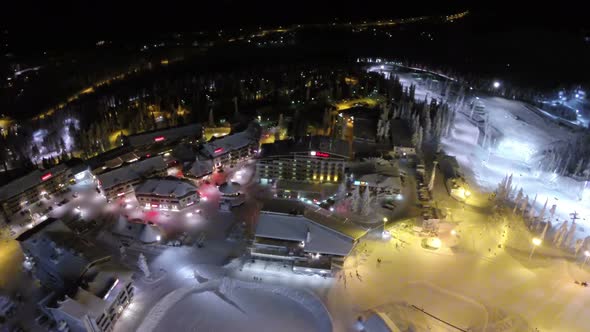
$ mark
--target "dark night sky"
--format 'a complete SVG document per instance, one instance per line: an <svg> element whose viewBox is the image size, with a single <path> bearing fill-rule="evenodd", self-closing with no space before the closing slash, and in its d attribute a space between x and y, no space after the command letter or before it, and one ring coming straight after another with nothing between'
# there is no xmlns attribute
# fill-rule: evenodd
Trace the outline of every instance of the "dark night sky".
<svg viewBox="0 0 590 332"><path fill-rule="evenodd" d="M338 17L344 20L356 20L376 18L392 18L431 14L444 14L469 9L478 14L496 18L504 24L535 24L576 27L588 25L587 14L583 9L561 3L557 4L545 5L539 1L529 5L492 1L418 1L412 0L362 1L306 0L292 1L244 0L240 1L230 0L201 1L197 0L181 2L172 0L166 1L109 0L97 1L25 1L13 1L1 5L8 10L0 10L4 24L13 31L43 34L59 33L77 36L85 33L100 34L104 33L141 32L193 31L204 28L214 28L264 24L315 23L324 23Z"/></svg>

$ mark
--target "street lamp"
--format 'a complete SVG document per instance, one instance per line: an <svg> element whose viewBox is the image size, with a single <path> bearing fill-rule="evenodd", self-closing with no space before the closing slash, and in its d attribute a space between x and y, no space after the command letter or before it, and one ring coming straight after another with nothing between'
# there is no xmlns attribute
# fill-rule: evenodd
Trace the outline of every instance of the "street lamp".
<svg viewBox="0 0 590 332"><path fill-rule="evenodd" d="M498 89L500 86L500 82L498 81L494 81L493 83L493 87L496 89Z"/></svg>
<svg viewBox="0 0 590 332"><path fill-rule="evenodd" d="M584 254L585 258L581 266L579 267L581 268L585 267L584 266L590 258L590 251L586 250L585 249Z"/></svg>
<svg viewBox="0 0 590 332"><path fill-rule="evenodd" d="M467 201L467 199L471 196L471 192L468 190L466 190L464 191L465 201Z"/></svg>
<svg viewBox="0 0 590 332"><path fill-rule="evenodd" d="M538 238L533 238L532 241L533 246L532 247L531 252L529 256L529 260L531 259L533 255L536 248L542 244L542 240Z"/></svg>

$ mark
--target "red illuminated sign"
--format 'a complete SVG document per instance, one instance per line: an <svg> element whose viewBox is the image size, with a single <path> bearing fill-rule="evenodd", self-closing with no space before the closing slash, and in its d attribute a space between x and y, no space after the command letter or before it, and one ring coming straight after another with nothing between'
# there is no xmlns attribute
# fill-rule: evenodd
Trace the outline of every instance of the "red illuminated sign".
<svg viewBox="0 0 590 332"><path fill-rule="evenodd" d="M45 181L52 177L52 174L51 173L47 173L43 175L42 174L41 179L43 181Z"/></svg>
<svg viewBox="0 0 590 332"><path fill-rule="evenodd" d="M224 149L220 147L220 148L215 149L214 152L216 154L223 152Z"/></svg>
<svg viewBox="0 0 590 332"><path fill-rule="evenodd" d="M323 152L316 152L316 156L318 157L327 158L331 156L327 153Z"/></svg>
<svg viewBox="0 0 590 332"><path fill-rule="evenodd" d="M163 136L157 136L159 137L155 137L154 140L156 142L164 141L165 139L165 137Z"/></svg>

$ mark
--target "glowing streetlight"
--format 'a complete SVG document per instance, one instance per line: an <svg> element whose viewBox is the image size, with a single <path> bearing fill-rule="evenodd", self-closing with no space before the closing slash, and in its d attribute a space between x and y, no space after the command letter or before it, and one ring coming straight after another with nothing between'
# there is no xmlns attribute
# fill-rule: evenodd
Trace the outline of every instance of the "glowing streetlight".
<svg viewBox="0 0 590 332"><path fill-rule="evenodd" d="M500 82L498 81L494 81L493 83L493 87L496 89L498 89L500 86Z"/></svg>
<svg viewBox="0 0 590 332"><path fill-rule="evenodd" d="M536 248L542 244L542 240L538 238L533 238L532 241L533 246L532 247L531 252L529 256L529 260L531 259L533 255Z"/></svg>
<svg viewBox="0 0 590 332"><path fill-rule="evenodd" d="M387 238L391 235L390 234L387 230L386 232L386 223L388 222L388 218L387 217L383 217L383 229L382 236L383 238Z"/></svg>
<svg viewBox="0 0 590 332"><path fill-rule="evenodd" d="M582 269L590 258L590 251L586 250L585 249L584 254L585 258L581 266L580 266Z"/></svg>
<svg viewBox="0 0 590 332"><path fill-rule="evenodd" d="M440 238L436 237L437 238L433 238L430 242L430 246L436 249L438 249L442 246L442 242Z"/></svg>

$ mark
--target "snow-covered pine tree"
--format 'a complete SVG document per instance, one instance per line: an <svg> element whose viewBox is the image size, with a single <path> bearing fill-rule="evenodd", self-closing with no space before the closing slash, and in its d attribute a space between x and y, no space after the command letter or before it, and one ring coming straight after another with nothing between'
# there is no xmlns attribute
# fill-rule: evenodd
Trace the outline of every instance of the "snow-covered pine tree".
<svg viewBox="0 0 590 332"><path fill-rule="evenodd" d="M138 266L143 273L146 278L149 278L151 274L149 268L147 261L143 253L140 253L138 259Z"/></svg>

